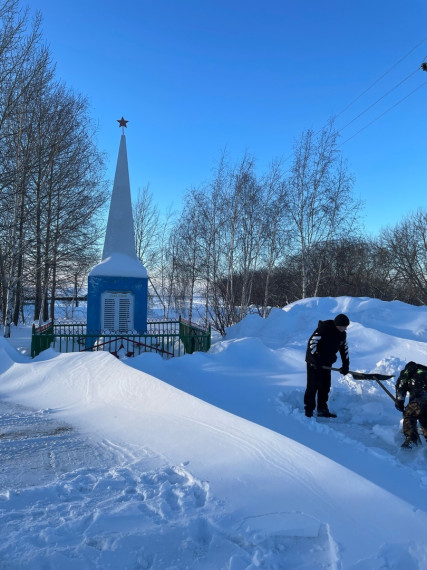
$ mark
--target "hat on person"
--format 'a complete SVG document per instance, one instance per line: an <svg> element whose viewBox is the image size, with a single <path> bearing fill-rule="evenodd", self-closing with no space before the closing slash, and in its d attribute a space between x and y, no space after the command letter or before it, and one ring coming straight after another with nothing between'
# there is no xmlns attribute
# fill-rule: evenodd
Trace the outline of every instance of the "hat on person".
<svg viewBox="0 0 427 570"><path fill-rule="evenodd" d="M350 321L348 317L344 314L338 314L334 319L334 324L337 326L348 326L350 323Z"/></svg>

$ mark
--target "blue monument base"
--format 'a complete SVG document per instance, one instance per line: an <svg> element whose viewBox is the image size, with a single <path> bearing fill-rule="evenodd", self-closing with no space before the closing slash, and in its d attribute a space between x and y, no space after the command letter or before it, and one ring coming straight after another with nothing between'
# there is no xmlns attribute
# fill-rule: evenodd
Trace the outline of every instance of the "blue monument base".
<svg viewBox="0 0 427 570"><path fill-rule="evenodd" d="M87 319L87 333L86 348L93 346L102 333L109 334L132 332L136 334L144 334L147 329L148 278L140 277L132 277L89 275L88 280Z"/></svg>

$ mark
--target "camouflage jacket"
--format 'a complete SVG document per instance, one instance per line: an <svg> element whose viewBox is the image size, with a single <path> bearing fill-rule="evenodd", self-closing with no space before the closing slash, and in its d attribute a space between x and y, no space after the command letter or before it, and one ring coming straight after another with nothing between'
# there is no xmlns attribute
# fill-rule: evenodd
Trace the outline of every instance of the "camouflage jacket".
<svg viewBox="0 0 427 570"><path fill-rule="evenodd" d="M396 400L404 401L407 393L409 392L409 400L423 398L427 398L427 368L426 366L410 361L400 373L396 383Z"/></svg>

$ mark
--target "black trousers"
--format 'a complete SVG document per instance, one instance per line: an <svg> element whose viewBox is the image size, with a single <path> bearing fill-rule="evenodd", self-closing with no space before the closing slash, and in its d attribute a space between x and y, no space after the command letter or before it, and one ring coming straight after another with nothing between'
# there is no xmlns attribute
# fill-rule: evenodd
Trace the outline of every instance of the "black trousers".
<svg viewBox="0 0 427 570"><path fill-rule="evenodd" d="M328 399L331 386L331 371L319 368L313 368L311 365L307 364L307 385L304 397L304 405L306 410L313 411L316 407L316 394L317 396L317 410L323 410L328 409Z"/></svg>

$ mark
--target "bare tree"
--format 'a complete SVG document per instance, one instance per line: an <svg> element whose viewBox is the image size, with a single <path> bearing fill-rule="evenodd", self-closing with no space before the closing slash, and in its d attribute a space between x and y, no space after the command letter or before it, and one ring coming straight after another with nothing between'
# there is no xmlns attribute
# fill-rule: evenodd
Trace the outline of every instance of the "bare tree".
<svg viewBox="0 0 427 570"><path fill-rule="evenodd" d="M196 284L199 292L204 291L205 301L204 321L210 320L223 335L227 327L237 322L247 314L254 295L254 278L259 268L267 264L268 270L264 300L268 297L268 285L271 271L282 250L285 231L283 220L285 213L283 205L284 185L278 162L273 166L268 174L261 178L256 175L254 159L246 153L236 165L231 165L224 153L218 162L213 179L209 185L187 193L180 218L173 230L176 240L175 279L188 294L190 302L189 312L193 315L193 300Z"/></svg>
<svg viewBox="0 0 427 570"><path fill-rule="evenodd" d="M268 314L268 308L270 304L270 284L274 270L283 258L284 259L290 243L290 232L288 228L286 203L287 201L287 187L283 175L280 161L277 160L272 162L269 170L260 183L264 189L264 203L262 207L264 212L263 223L261 231L264 236L263 258L262 261L264 280L264 287L263 300L260 310L260 314L265 318Z"/></svg>
<svg viewBox="0 0 427 570"><path fill-rule="evenodd" d="M27 11L20 11L18 1L8 0L0 8L0 228L1 308L6 335L12 322L17 325L26 289L35 292L35 318L53 316L56 285L61 280L75 281L76 271L84 271L90 257L94 261L99 233L100 214L106 198L103 180L104 158L94 145L94 133L89 116L87 100L54 80L54 70L48 50L42 46L39 31L40 19L38 15L30 25ZM50 306L46 303L49 294L51 299Z"/></svg>
<svg viewBox="0 0 427 570"><path fill-rule="evenodd" d="M157 266L152 269L152 273L149 277L149 281L154 289L155 294L162 304L163 310L163 319L169 318L169 312L173 304L173 285L176 268L175 267L175 257L176 247L173 232L175 216L174 212L169 210L159 226L159 240L158 244L159 254L159 260Z"/></svg>
<svg viewBox="0 0 427 570"><path fill-rule="evenodd" d="M146 268L153 271L158 266L160 259L160 250L159 246L160 238L160 226L159 221L160 217L158 209L153 200L153 196L149 189L149 184L138 191L137 199L133 207L133 214L135 231L136 251L138 257Z"/></svg>
<svg viewBox="0 0 427 570"><path fill-rule="evenodd" d="M427 304L427 212L421 209L407 217L393 228L384 230L381 236L381 241L390 252L392 259L394 280L400 284L401 296L405 295L414 301L420 304Z"/></svg>
<svg viewBox="0 0 427 570"><path fill-rule="evenodd" d="M220 161L215 182L213 186L216 190L215 199L219 206L217 219L218 227L215 237L215 246L218 251L215 277L211 279L211 310L217 327L223 334L226 327L242 319L247 313L251 298L254 272L261 260L261 254L266 235L262 231L265 227L264 190L256 176L254 159L246 153L237 165L231 166L226 163L225 156Z"/></svg>
<svg viewBox="0 0 427 570"><path fill-rule="evenodd" d="M3 4L0 10L0 149L1 160L0 175L2 221L0 228L5 245L1 248L2 284L2 307L5 335L8 336L12 320L16 324L18 320L23 287L22 281L25 249L28 244L26 221L29 204L28 184L33 165L33 103L50 63L47 50L39 47L39 33L40 17L36 16L34 23L30 25L28 19L28 11L20 12L18 2L10 0Z"/></svg>
<svg viewBox="0 0 427 570"><path fill-rule="evenodd" d="M352 178L337 148L337 136L332 124L317 134L310 130L305 131L295 145L293 162L287 183L288 190L286 204L295 238L294 249L299 251L301 258L301 297L317 295L323 264L319 264L317 274L314 279L309 279L312 252L317 245L340 237L343 230L347 232L351 231L360 206L354 199L351 192L352 186Z"/></svg>

